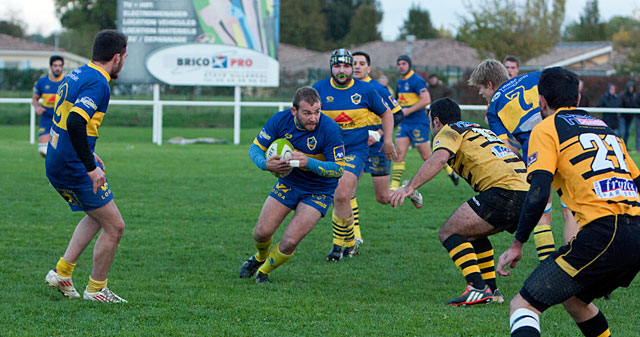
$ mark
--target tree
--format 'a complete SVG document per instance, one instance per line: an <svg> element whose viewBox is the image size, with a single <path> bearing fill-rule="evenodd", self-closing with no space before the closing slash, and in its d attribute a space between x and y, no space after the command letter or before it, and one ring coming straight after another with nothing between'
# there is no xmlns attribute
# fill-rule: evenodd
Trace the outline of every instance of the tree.
<svg viewBox="0 0 640 337"><path fill-rule="evenodd" d="M344 44L351 45L364 43L372 41L381 40L381 35L376 26L381 22L383 13L377 8L375 4L366 4L366 3L359 6L351 20L351 28L344 39Z"/></svg>
<svg viewBox="0 0 640 337"><path fill-rule="evenodd" d="M598 0L588 0L581 15L578 23L573 23L567 26L565 33L565 40L570 41L602 41L606 39L606 24L601 22L600 21L600 15L598 5Z"/></svg>
<svg viewBox="0 0 640 337"><path fill-rule="evenodd" d="M640 22L639 22L630 18L628 19L632 20L627 22L631 25L621 25L618 32L617 32L612 35L612 39L614 43L614 48L619 54L626 55L621 62L615 65L617 72L623 74L631 74L636 75L640 74Z"/></svg>
<svg viewBox="0 0 640 337"><path fill-rule="evenodd" d="M638 26L639 22L631 17L619 16L614 16L606 23L605 30L605 36L607 41L613 41L614 34L624 31L630 32L635 30Z"/></svg>
<svg viewBox="0 0 640 337"><path fill-rule="evenodd" d="M326 49L326 41L327 25L324 14L322 11L324 0L309 0L305 1L289 0L281 0L281 17L280 36L281 42L308 49L320 51ZM304 12L304 16L299 14Z"/></svg>
<svg viewBox="0 0 640 337"><path fill-rule="evenodd" d="M5 20L1 20L3 21L0 21L0 34L4 34L19 38L25 38L24 25L20 24L21 23L14 20L9 21Z"/></svg>
<svg viewBox="0 0 640 337"><path fill-rule="evenodd" d="M413 35L418 39L423 39L438 38L438 31L433 26L430 17L429 11L421 9L418 5L412 3L412 6L409 10L407 19L404 22L403 27L401 27L400 34L397 40L404 40L409 35Z"/></svg>
<svg viewBox="0 0 640 337"><path fill-rule="evenodd" d="M87 57L91 57L93 40L98 32L103 29L116 29L116 1L108 0L56 0L56 11L60 19L61 25L67 30L60 35L60 47L77 54Z"/></svg>
<svg viewBox="0 0 640 337"><path fill-rule="evenodd" d="M465 2L466 7L469 8L471 18L463 17L461 26L458 33L457 39L468 44L476 49L480 57L494 57L500 60L509 55L515 55L525 61L542 54L551 49L559 39L561 24L564 18L565 0L553 0L552 9L548 9L551 0L525 0L524 2L515 0L491 0L480 4Z"/></svg>

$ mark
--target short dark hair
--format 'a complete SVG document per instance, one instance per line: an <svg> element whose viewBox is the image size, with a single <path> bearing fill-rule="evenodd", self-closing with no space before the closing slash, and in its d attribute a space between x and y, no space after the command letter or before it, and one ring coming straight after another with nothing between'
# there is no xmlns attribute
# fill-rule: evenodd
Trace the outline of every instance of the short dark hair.
<svg viewBox="0 0 640 337"><path fill-rule="evenodd" d="M430 79L435 77L436 78L439 76L435 73L430 73L432 74L429 74L428 78Z"/></svg>
<svg viewBox="0 0 640 337"><path fill-rule="evenodd" d="M309 86L304 86L297 89L294 95L292 104L295 109L299 109L300 102L304 101L310 104L310 105L321 101L321 99L317 91L313 87Z"/></svg>
<svg viewBox="0 0 640 337"><path fill-rule="evenodd" d="M107 62L111 60L115 54L123 54L126 52L127 42L127 37L125 34L112 30L101 30L96 36L93 46L93 52L92 61L103 62Z"/></svg>
<svg viewBox="0 0 640 337"><path fill-rule="evenodd" d="M438 117L441 123L446 124L457 122L461 120L461 112L460 108L456 102L449 98L445 97L446 98L441 98L431 103L430 108L430 114L432 120Z"/></svg>
<svg viewBox="0 0 640 337"><path fill-rule="evenodd" d="M49 65L52 66L54 62L60 60L64 66L64 58L59 55L52 55L49 60Z"/></svg>
<svg viewBox="0 0 640 337"><path fill-rule="evenodd" d="M566 107L574 107L578 104L579 90L578 88L579 82L578 76L573 72L561 67L552 67L543 70L540 76L538 84L538 89L539 95L543 96L550 108L555 109Z"/></svg>
<svg viewBox="0 0 640 337"><path fill-rule="evenodd" d="M520 66L520 61L518 57L510 55L509 55L507 56L506 56L503 62L503 64L507 62L507 61L514 62L515 62L518 67Z"/></svg>
<svg viewBox="0 0 640 337"><path fill-rule="evenodd" d="M361 51L357 51L351 54L354 56L354 57L360 55L360 56L364 56L366 60L368 66L372 65L371 64L371 60L370 55L365 52Z"/></svg>

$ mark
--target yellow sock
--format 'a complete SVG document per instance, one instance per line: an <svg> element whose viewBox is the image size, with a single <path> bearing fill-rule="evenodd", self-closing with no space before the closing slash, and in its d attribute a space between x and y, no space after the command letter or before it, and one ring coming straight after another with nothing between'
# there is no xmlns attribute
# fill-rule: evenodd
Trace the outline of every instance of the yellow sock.
<svg viewBox="0 0 640 337"><path fill-rule="evenodd" d="M449 175L453 174L453 169L448 165L446 165L445 168L446 173Z"/></svg>
<svg viewBox="0 0 640 337"><path fill-rule="evenodd" d="M555 245L552 231L550 225L538 225L534 227L534 240L536 247L539 259L541 261L548 257L551 253L555 251Z"/></svg>
<svg viewBox="0 0 640 337"><path fill-rule="evenodd" d="M346 241L349 237L354 241L353 232L353 225L350 226L351 218L340 218L336 216L334 211L332 215L333 239L333 244L340 246L344 246Z"/></svg>
<svg viewBox="0 0 640 337"><path fill-rule="evenodd" d="M254 241L255 247L257 248L257 252L255 255L256 259L260 262L265 261L270 252L270 247L272 243L272 239L271 237L268 241L264 242L260 242Z"/></svg>
<svg viewBox="0 0 640 337"><path fill-rule="evenodd" d="M89 278L89 282L87 290L87 292L92 293L96 293L100 291L107 286L107 278L103 281L98 281L94 280L90 275Z"/></svg>
<svg viewBox="0 0 640 337"><path fill-rule="evenodd" d="M75 266L75 263L70 263L66 261L62 256L57 263L56 268L58 276L59 275L63 277L71 277Z"/></svg>
<svg viewBox="0 0 640 337"><path fill-rule="evenodd" d="M278 248L271 250L266 262L260 267L259 271L267 275L272 271L289 260L292 257L293 253L287 255L283 253L279 250L279 243L275 246Z"/></svg>
<svg viewBox="0 0 640 337"><path fill-rule="evenodd" d="M400 186L403 174L404 174L405 168L405 162L403 161L401 162L393 162L392 168L392 172L391 185L390 183L391 190L395 190L396 189Z"/></svg>
<svg viewBox="0 0 640 337"><path fill-rule="evenodd" d="M353 222L353 227L354 235L356 239L362 240L362 236L360 231L359 218L359 210L357 200L355 196L350 200L353 214L354 221Z"/></svg>

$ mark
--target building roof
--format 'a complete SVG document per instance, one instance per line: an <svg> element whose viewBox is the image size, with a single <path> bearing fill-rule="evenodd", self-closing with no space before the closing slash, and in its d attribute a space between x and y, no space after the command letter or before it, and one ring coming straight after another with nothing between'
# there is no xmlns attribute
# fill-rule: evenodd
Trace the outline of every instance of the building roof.
<svg viewBox="0 0 640 337"><path fill-rule="evenodd" d="M448 39L425 39L412 42L412 60L414 66L444 67L449 66L455 66L463 68L473 68L480 62L474 49L464 43ZM280 42L279 53L279 61L282 68L288 71L299 71L303 70L328 67L331 51L319 52L293 46ZM405 41L375 41L347 48L352 52L359 51L367 52L372 57L372 67L377 68L387 68L396 66L397 57L408 52L409 43Z"/></svg>
<svg viewBox="0 0 640 337"><path fill-rule="evenodd" d="M53 46L24 39L19 38L4 34L0 34L0 55L32 55L37 56L57 54L62 56L66 59L71 59L80 63L88 63L90 60L81 56L68 52L60 48L58 50Z"/></svg>
<svg viewBox="0 0 640 337"><path fill-rule="evenodd" d="M614 66L614 62L620 59L620 55L613 51L613 46L612 42L605 41L603 42L564 42L555 45L553 49L549 52L527 61L521 68L524 71L539 70L547 67L558 66L566 67L576 72L580 75L610 75L615 73Z"/></svg>

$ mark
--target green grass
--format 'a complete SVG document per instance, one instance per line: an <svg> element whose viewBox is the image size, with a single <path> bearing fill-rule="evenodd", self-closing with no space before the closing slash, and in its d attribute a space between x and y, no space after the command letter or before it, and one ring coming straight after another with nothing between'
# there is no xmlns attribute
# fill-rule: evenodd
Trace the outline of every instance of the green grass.
<svg viewBox="0 0 640 337"><path fill-rule="evenodd" d="M127 305L107 305L67 299L42 283L47 270L55 265L82 214L73 213L49 184L35 146L27 143L28 129L23 126L0 126L0 176L1 210L0 267L2 336L221 336L508 336L508 305L487 305L465 308L449 308L444 304L464 290L464 280L437 239L437 231L453 210L474 194L467 185L454 187L443 173L421 188L426 205L419 211L409 203L398 209L376 204L369 175L364 176L357 191L365 245L360 256L337 263L324 262L331 245L331 221L325 217L302 242L291 260L271 274L272 284L257 286L250 280L237 278L241 263L254 252L251 232L265 198L276 178L257 169L247 156L248 145L259 129L243 129L241 145L152 145L150 128L102 127L97 151L105 162L107 177L127 226L108 279L110 288L129 301ZM609 319L612 332L617 336L640 336L640 290L636 279L629 288L615 291L610 301L595 301ZM546 336L576 336L581 334L561 307L555 307L542 314L542 329ZM508 299L517 293L524 279L538 262L531 242L525 246L525 257L511 277L498 279L499 286ZM174 136L232 138L231 129L186 129L166 128L164 140ZM77 289L82 291L90 275L92 243L78 261L74 276ZM512 237L505 233L491 237L497 256L507 248ZM415 150L407 158L407 175L414 173L420 164ZM561 216L557 209L554 215L556 242L560 242ZM283 225L275 235L274 242L283 234Z"/></svg>

